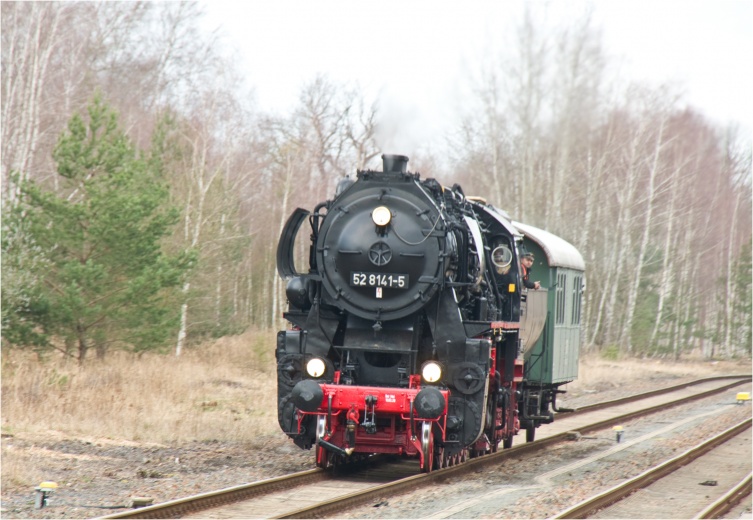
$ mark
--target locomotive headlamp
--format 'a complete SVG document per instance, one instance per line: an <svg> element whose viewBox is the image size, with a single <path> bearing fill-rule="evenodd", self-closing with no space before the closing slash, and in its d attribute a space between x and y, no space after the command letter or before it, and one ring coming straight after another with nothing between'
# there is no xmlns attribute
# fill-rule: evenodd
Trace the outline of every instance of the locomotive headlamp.
<svg viewBox="0 0 753 520"><path fill-rule="evenodd" d="M306 371L308 375L314 378L318 378L322 376L325 372L326 366L323 360L319 358L312 358L307 362L306 367Z"/></svg>
<svg viewBox="0 0 753 520"><path fill-rule="evenodd" d="M424 363L421 370L423 379L430 383L435 383L440 380L442 374L442 370L441 366L438 362L434 361L428 361Z"/></svg>
<svg viewBox="0 0 753 520"><path fill-rule="evenodd" d="M386 226L391 220L391 211L385 206L379 206L373 210L372 215L372 219L374 223L378 226Z"/></svg>

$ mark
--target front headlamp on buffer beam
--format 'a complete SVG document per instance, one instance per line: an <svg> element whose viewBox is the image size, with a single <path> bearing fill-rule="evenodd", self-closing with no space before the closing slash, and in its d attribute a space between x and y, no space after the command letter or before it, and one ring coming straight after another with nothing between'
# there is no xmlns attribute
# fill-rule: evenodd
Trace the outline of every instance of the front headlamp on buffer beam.
<svg viewBox="0 0 753 520"><path fill-rule="evenodd" d="M441 379L442 375L442 367L438 362L434 361L428 361L424 363L421 369L422 378L429 383L436 383Z"/></svg>
<svg viewBox="0 0 753 520"><path fill-rule="evenodd" d="M391 220L392 215L390 210L385 206L380 206L374 209L371 216L374 223L378 226L383 227L389 224Z"/></svg>
<svg viewBox="0 0 753 520"><path fill-rule="evenodd" d="M315 378L319 378L325 373L326 369L326 364L322 359L318 358L312 358L307 362L306 367L306 371L309 376Z"/></svg>

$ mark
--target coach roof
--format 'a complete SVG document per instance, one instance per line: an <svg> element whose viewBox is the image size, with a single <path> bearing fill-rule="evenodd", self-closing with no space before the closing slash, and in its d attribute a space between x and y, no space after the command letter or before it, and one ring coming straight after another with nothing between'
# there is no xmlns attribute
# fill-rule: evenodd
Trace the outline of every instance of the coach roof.
<svg viewBox="0 0 753 520"><path fill-rule="evenodd" d="M576 270L585 271L585 263L582 256L574 246L565 240L546 231L532 226L513 221L512 224L519 232L539 246L544 252L547 258L547 262L550 267L560 267L571 268Z"/></svg>

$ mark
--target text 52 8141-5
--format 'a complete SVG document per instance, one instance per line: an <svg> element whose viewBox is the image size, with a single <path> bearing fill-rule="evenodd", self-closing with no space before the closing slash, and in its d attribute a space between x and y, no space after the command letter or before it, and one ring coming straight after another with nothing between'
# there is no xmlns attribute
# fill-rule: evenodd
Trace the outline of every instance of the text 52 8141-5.
<svg viewBox="0 0 753 520"><path fill-rule="evenodd" d="M350 282L350 286L365 287L378 287L402 289L408 289L409 276L406 274L382 273L371 273L355 271L351 273Z"/></svg>

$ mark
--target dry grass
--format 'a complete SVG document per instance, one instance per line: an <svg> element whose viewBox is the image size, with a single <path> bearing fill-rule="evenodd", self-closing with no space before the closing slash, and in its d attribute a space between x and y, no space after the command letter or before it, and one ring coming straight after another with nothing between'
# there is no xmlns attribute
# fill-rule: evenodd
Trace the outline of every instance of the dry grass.
<svg viewBox="0 0 753 520"><path fill-rule="evenodd" d="M655 388L674 384L674 380L687 379L696 379L721 375L750 374L752 370L751 359L712 361L696 358L677 360L622 358L618 360L606 359L596 354L590 354L582 357L579 364L578 379L566 386L569 392L576 392L638 384L643 381ZM646 392L650 389L647 385Z"/></svg>
<svg viewBox="0 0 753 520"><path fill-rule="evenodd" d="M276 406L276 380L274 360L275 332L257 332L222 339L211 345L189 351L180 357L148 355L137 358L123 354L113 354L103 362L92 360L81 368L74 362L52 359L42 364L34 357L22 352L4 352L2 367L2 430L4 434L33 434L161 443L211 439L241 441L277 431Z"/></svg>

